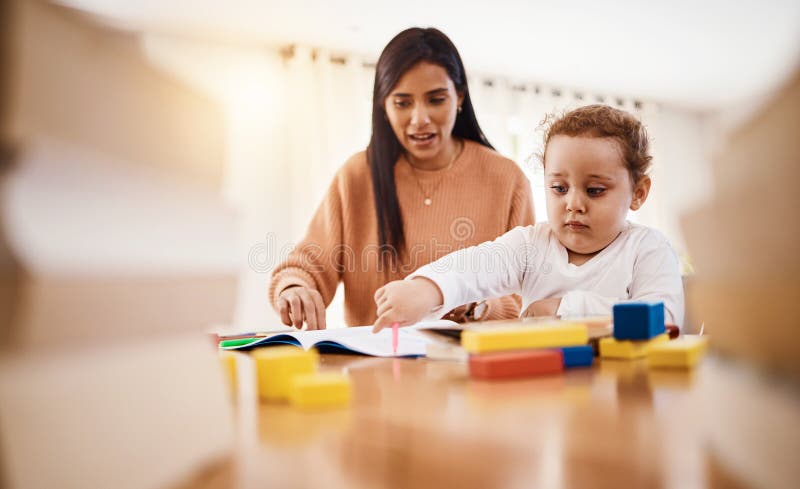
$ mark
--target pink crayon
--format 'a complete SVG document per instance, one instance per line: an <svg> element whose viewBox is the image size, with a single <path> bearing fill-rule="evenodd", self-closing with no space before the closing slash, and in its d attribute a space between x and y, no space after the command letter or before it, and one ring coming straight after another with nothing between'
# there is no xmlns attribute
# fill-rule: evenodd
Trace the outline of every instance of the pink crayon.
<svg viewBox="0 0 800 489"><path fill-rule="evenodd" d="M391 325L392 331L392 344L393 354L397 354L398 344L399 324L400 323L396 322Z"/></svg>

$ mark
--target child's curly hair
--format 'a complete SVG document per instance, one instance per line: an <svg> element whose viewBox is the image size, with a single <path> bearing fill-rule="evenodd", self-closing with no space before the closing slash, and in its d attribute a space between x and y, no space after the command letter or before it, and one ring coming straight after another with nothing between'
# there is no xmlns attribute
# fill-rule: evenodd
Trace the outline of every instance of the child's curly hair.
<svg viewBox="0 0 800 489"><path fill-rule="evenodd" d="M606 105L597 104L577 108L558 117L548 116L542 123L544 130L544 151L541 155L541 163L545 164L544 157L549 140L555 135L580 136L598 138L608 137L617 140L625 163L634 185L648 172L651 164L652 157L649 153L649 142L646 130L642 123L632 115L626 112Z"/></svg>

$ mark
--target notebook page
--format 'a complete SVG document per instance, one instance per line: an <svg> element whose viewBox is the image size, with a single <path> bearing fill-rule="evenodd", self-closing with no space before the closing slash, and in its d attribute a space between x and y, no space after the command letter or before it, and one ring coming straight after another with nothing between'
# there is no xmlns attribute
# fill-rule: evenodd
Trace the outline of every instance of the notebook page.
<svg viewBox="0 0 800 489"><path fill-rule="evenodd" d="M430 340L418 334L414 329L439 325L452 325L456 324L449 321L435 321L421 323L405 328L399 328L399 334L398 349L396 355L392 352L392 328L386 328L378 333L372 333L372 326L363 326L291 333L291 335L299 341L304 349L309 349L322 342L335 343L355 352L368 355L385 357L400 356L424 356L427 344Z"/></svg>
<svg viewBox="0 0 800 489"><path fill-rule="evenodd" d="M385 329L373 335L371 326L358 327L359 331L355 334L328 340L322 343L328 344L335 343L355 352L367 355L382 357L407 356L424 356L428 340L411 334L407 330L400 329L398 337L398 347L396 355L392 349L392 329Z"/></svg>
<svg viewBox="0 0 800 489"><path fill-rule="evenodd" d="M307 350L313 348L315 344L324 341L330 341L339 342L344 339L356 336L363 336L367 334L371 334L371 326L361 326L359 327L350 327L320 330L298 331L288 334L298 340L303 348Z"/></svg>

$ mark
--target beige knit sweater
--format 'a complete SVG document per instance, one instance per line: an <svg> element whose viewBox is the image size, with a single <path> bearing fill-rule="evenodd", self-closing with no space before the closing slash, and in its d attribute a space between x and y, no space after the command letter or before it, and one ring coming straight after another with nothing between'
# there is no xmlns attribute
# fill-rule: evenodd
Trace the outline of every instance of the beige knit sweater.
<svg viewBox="0 0 800 489"><path fill-rule="evenodd" d="M377 224L370 173L365 152L358 153L349 159L336 175L308 228L306 235L287 259L274 270L269 290L270 300L274 308L280 291L294 284L318 289L327 307L333 297L339 282L344 281L345 322L350 326L372 324L376 318L376 308L373 298L375 291L389 281L402 279L417 268L458 249L491 240L515 227L534 224L533 204L528 180L514 162L477 143L465 141L464 149L449 168L436 171L414 170L402 156L395 166L396 187L404 225L406 249L399 263L391 269L379 264ZM518 317L520 304L517 296L507 296L489 300L488 319ZM425 196L432 198L432 205L424 205Z"/></svg>

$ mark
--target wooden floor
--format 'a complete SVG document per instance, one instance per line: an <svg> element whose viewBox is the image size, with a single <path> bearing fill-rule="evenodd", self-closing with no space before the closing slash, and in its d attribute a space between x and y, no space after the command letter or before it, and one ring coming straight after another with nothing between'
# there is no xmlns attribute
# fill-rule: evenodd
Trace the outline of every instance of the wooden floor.
<svg viewBox="0 0 800 489"><path fill-rule="evenodd" d="M336 489L413 487L472 488L590 487L651 488L749 487L722 464L708 438L704 393L726 365L709 358L695 371L649 371L643 361L600 361L593 368L569 370L563 375L516 381L490 382L469 380L465 364L419 359L384 359L356 356L322 355L321 370L348 371L354 386L353 402L348 408L307 412L282 404L258 403L250 359L243 354L238 363L240 374L234 402L237 419L236 453L192 478L182 488L245 488L284 487Z"/></svg>

